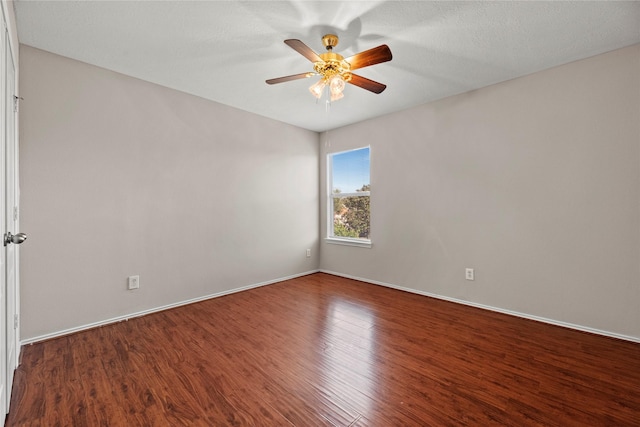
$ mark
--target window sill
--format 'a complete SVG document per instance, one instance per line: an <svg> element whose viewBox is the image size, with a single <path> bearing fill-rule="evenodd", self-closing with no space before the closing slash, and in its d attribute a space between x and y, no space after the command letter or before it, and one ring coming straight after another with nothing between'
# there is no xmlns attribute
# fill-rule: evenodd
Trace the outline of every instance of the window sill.
<svg viewBox="0 0 640 427"><path fill-rule="evenodd" d="M328 237L324 239L326 243L342 245L360 247L367 248L371 248L372 244L370 240L364 240L348 239L333 237Z"/></svg>

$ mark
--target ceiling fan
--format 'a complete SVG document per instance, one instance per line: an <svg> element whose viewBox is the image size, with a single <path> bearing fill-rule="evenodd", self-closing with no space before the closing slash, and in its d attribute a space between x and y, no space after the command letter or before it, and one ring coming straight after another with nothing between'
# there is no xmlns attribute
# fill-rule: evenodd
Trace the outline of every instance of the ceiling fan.
<svg viewBox="0 0 640 427"><path fill-rule="evenodd" d="M356 54L347 58L332 51L340 39L335 34L327 34L322 37L322 42L328 51L319 55L301 41L296 39L286 39L285 43L313 63L313 71L266 80L266 84L275 84L320 75L321 79L309 88L310 92L318 99L322 97L325 87L329 88L331 102L342 98L345 85L349 83L378 94L385 90L386 85L377 82L352 73L353 70L392 60L392 53L387 45L382 45Z"/></svg>

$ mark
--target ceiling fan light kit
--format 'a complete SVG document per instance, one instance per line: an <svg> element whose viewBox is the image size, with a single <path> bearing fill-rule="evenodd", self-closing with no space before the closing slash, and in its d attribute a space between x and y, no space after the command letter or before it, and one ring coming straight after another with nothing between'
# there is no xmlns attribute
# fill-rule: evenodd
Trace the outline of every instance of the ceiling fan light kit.
<svg viewBox="0 0 640 427"><path fill-rule="evenodd" d="M386 85L365 78L351 73L352 70L392 60L392 53L386 44L357 54L345 59L342 55L333 52L333 48L339 43L339 37L333 34L328 34L322 37L322 42L327 51L319 55L301 41L296 39L288 39L284 42L313 63L314 72L309 72L267 80L266 84L276 84L309 77L320 74L320 80L312 85L309 90L314 97L320 100L327 86L331 101L336 101L344 97L343 92L347 82L354 85L378 94L385 90Z"/></svg>

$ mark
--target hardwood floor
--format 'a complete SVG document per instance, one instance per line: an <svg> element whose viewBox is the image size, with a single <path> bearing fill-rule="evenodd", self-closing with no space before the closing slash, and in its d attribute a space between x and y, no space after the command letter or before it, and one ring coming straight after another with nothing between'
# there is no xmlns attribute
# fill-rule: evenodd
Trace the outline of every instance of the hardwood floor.
<svg viewBox="0 0 640 427"><path fill-rule="evenodd" d="M23 347L21 367L17 370L7 426L432 426L462 425L485 426L640 426L640 345L557 327L319 273Z"/></svg>

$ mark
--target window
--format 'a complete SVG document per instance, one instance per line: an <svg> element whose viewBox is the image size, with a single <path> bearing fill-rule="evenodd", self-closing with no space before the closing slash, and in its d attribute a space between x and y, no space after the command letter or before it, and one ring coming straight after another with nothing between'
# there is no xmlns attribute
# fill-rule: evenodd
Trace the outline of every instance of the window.
<svg viewBox="0 0 640 427"><path fill-rule="evenodd" d="M328 196L328 232L327 241L331 243L337 243L367 247L371 247L370 236L370 147L367 147L348 151L328 154L327 158Z"/></svg>

